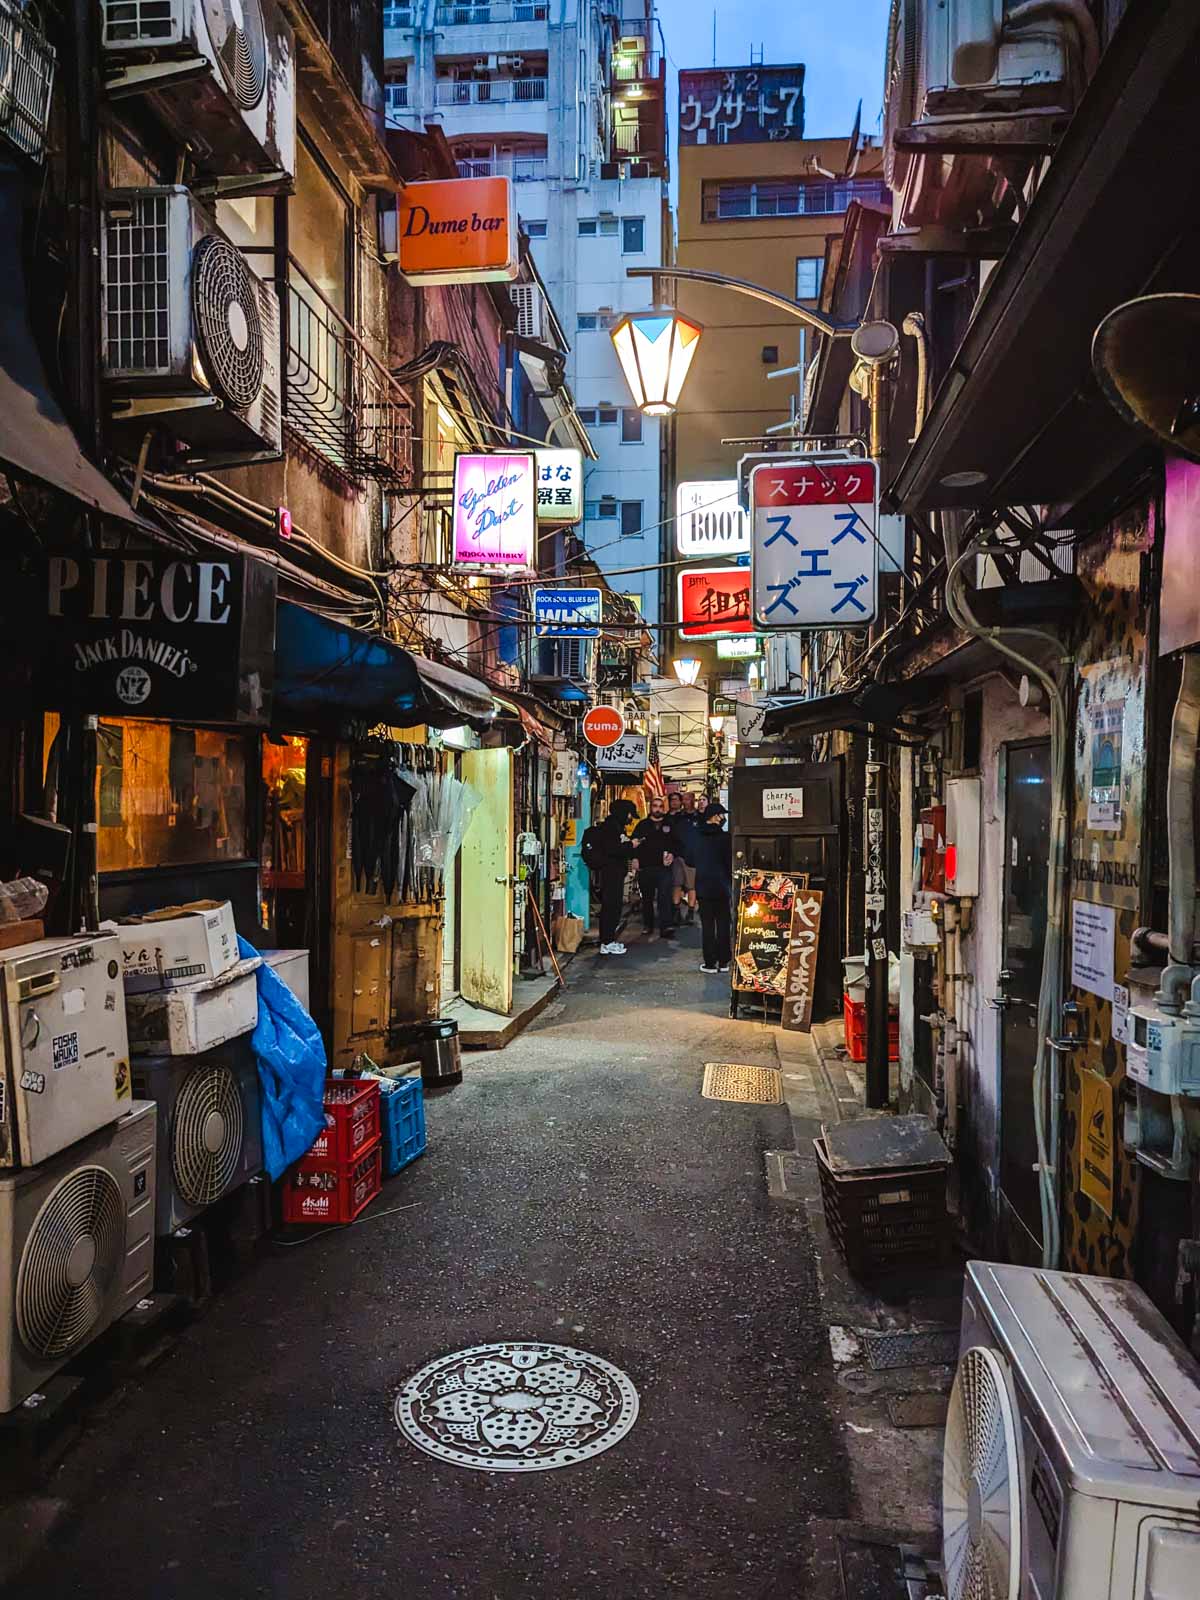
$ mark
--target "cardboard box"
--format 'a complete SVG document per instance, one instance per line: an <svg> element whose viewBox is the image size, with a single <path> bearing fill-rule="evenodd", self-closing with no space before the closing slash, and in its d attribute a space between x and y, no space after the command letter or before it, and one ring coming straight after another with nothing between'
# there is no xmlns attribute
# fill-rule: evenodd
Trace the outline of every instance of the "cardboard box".
<svg viewBox="0 0 1200 1600"><path fill-rule="evenodd" d="M201 901L148 913L133 921L123 921L117 928L124 954L124 986L127 994L183 987L216 979L233 968L239 960L236 927L230 902Z"/></svg>
<svg viewBox="0 0 1200 1600"><path fill-rule="evenodd" d="M173 989L127 994L126 1009L131 1052L136 1055L197 1055L253 1030L258 1020L256 969L262 964L258 956L242 961L216 979Z"/></svg>

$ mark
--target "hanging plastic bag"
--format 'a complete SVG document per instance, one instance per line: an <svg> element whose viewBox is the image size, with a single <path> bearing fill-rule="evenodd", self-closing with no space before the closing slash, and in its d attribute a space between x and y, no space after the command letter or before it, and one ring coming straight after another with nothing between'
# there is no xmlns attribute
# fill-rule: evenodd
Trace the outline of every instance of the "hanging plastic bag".
<svg viewBox="0 0 1200 1600"><path fill-rule="evenodd" d="M259 1076L264 1164L272 1180L278 1179L290 1165L305 1155L325 1126L324 1097L327 1060L323 1041L313 1019L268 963L263 962L256 972L258 999L258 1022L250 1038ZM239 935L239 952L243 960L259 953Z"/></svg>

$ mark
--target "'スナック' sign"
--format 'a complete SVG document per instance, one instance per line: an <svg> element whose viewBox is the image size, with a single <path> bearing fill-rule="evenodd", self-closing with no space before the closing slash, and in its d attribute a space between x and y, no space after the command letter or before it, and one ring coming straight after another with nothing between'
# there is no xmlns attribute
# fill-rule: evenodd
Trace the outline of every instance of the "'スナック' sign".
<svg viewBox="0 0 1200 1600"><path fill-rule="evenodd" d="M754 622L759 628L790 630L805 628L835 629L864 626L874 620L877 608L878 470L874 461L811 456L778 464L761 464L752 471L750 495L753 513L752 586Z"/></svg>

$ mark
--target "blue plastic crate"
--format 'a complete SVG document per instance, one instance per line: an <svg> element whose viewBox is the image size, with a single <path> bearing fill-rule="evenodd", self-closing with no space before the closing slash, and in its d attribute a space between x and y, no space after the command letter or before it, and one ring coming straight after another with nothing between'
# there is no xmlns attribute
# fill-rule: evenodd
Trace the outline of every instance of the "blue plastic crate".
<svg viewBox="0 0 1200 1600"><path fill-rule="evenodd" d="M381 1093L380 1102L383 1150L383 1177L390 1177L422 1154L427 1146L422 1081L419 1075L400 1079L395 1089Z"/></svg>

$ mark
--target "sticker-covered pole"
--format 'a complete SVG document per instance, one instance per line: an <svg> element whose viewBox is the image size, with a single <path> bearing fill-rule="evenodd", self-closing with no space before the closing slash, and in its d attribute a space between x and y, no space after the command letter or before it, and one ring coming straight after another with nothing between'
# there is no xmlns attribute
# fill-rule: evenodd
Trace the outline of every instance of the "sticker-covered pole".
<svg viewBox="0 0 1200 1600"><path fill-rule="evenodd" d="M886 904L885 775L878 757L878 745L873 738L868 744L865 792L865 951L867 959L867 1037L865 1088L865 1102L868 1109L883 1109L889 1101L889 969L886 936Z"/></svg>

